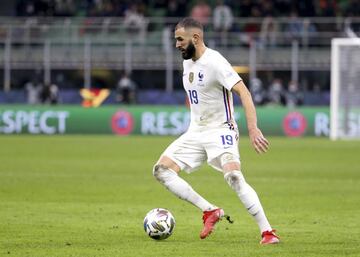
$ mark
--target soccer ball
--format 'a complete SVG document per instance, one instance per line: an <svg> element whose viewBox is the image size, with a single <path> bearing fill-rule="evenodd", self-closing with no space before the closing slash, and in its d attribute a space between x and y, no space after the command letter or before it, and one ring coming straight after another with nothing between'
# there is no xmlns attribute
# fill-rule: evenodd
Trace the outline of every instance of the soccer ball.
<svg viewBox="0 0 360 257"><path fill-rule="evenodd" d="M147 234L153 239L158 240L162 240L168 238L172 233L175 226L175 220L172 214L168 210L161 208L157 208L153 209L147 213L144 219L144 229Z"/></svg>

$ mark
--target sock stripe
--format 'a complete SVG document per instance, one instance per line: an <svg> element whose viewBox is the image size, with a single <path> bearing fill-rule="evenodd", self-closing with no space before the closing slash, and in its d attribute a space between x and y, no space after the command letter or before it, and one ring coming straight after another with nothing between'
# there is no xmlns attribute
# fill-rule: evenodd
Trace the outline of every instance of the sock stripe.
<svg viewBox="0 0 360 257"><path fill-rule="evenodd" d="M246 209L248 210L248 211L256 205L254 204L252 205Z"/></svg>

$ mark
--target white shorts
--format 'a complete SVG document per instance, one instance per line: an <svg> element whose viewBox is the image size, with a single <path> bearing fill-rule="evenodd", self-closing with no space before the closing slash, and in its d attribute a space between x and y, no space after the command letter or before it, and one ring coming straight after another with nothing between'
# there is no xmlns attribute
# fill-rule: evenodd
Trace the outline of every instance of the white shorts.
<svg viewBox="0 0 360 257"><path fill-rule="evenodd" d="M222 171L220 156L225 153L230 153L235 157L235 161L240 163L240 158L238 146L238 133L237 129L231 130L228 128L213 128L215 129L210 129L200 132L188 131L173 142L164 152L161 156L166 156L173 160L181 169L189 173L197 169L206 161L209 165L218 170Z"/></svg>

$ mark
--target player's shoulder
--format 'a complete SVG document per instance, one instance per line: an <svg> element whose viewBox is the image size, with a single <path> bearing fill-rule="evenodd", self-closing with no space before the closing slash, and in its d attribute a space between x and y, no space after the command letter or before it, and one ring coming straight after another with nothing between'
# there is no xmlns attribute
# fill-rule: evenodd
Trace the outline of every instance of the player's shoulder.
<svg viewBox="0 0 360 257"><path fill-rule="evenodd" d="M218 51L210 48L207 48L207 53L210 58L215 59L222 60L226 60L222 54Z"/></svg>
<svg viewBox="0 0 360 257"><path fill-rule="evenodd" d="M207 51L207 64L211 66L216 70L220 69L225 66L228 66L229 64L229 63L226 59L220 52L213 49L208 48Z"/></svg>

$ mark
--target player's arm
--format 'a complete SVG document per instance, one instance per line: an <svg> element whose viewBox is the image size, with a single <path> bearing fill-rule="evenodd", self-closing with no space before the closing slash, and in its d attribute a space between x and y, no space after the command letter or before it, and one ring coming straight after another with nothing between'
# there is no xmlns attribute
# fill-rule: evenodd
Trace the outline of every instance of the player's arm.
<svg viewBox="0 0 360 257"><path fill-rule="evenodd" d="M242 80L241 80L232 87L232 91L239 95L240 98L245 111L250 140L257 153L264 153L268 150L269 144L268 140L264 137L261 131L257 125L257 118L255 106L252 99L251 95L249 91L245 85Z"/></svg>

